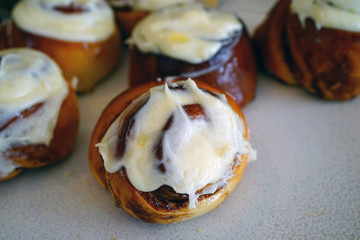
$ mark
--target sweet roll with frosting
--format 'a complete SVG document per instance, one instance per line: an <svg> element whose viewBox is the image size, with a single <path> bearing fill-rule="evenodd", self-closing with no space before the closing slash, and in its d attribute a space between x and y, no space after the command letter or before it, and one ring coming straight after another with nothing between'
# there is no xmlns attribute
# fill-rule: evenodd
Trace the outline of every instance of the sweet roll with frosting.
<svg viewBox="0 0 360 240"><path fill-rule="evenodd" d="M137 218L148 222L167 223L183 221L204 214L219 205L232 191L241 178L247 163L255 157L254 152L250 145L246 123L239 107L233 99L225 95L207 84L190 80L164 83L151 82L131 89L121 94L108 105L99 119L92 136L89 153L89 160L90 168L95 178L111 192L118 206Z"/></svg>
<svg viewBox="0 0 360 240"><path fill-rule="evenodd" d="M54 59L58 63L62 70L66 79L77 82L77 92L86 92L92 90L98 81L104 77L116 66L120 52L120 38L115 22L113 11L104 0L22 0L15 5L12 14L11 20L3 24L0 30L0 35L6 36L0 42L0 48L21 47L30 47L44 52Z"/></svg>
<svg viewBox="0 0 360 240"><path fill-rule="evenodd" d="M289 84L300 84L308 91L325 99L342 101L353 98L360 93L360 70L358 66L360 62L360 47L358 43L360 39L360 1L350 0L279 0L262 24L257 29L254 36L260 57L267 70L283 81Z"/></svg>
<svg viewBox="0 0 360 240"><path fill-rule="evenodd" d="M236 16L206 9L200 5L183 5L165 9L152 13L136 25L129 41L131 45L129 78L131 87L150 80L172 78L185 78L189 77L204 81L232 96L242 106L246 105L254 96L256 83L256 72L255 59L245 26Z"/></svg>
<svg viewBox="0 0 360 240"><path fill-rule="evenodd" d="M15 48L6 50L0 51L0 181L12 178L24 168L28 168L39 167L62 159L70 153L74 145L77 133L79 120L79 114L76 95L70 84L63 77L61 71L54 61L44 54L38 51L23 48Z"/></svg>

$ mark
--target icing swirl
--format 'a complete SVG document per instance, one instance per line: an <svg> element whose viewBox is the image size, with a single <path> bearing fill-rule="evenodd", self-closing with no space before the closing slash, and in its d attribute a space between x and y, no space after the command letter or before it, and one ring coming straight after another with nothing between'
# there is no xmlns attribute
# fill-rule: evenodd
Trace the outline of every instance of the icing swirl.
<svg viewBox="0 0 360 240"><path fill-rule="evenodd" d="M111 9L104 0L21 0L15 7L12 13L12 17L17 26L23 30L26 31L43 36L67 41L78 42L84 41L89 42L94 42L104 40L110 36L115 31L115 25L113 13Z"/></svg>
<svg viewBox="0 0 360 240"><path fill-rule="evenodd" d="M108 0L108 1L112 6L117 7L129 7L135 10L139 10L150 11L158 10L163 8L178 4L182 4L195 2L195 0Z"/></svg>
<svg viewBox="0 0 360 240"><path fill-rule="evenodd" d="M133 31L130 42L136 45L137 48L144 53L162 54L173 58L191 63L196 64L206 61L216 54L227 40L237 32L242 30L242 25L238 19L232 15L220 13L213 11L208 11L200 5L185 5L167 8L151 14L140 22Z"/></svg>
<svg viewBox="0 0 360 240"><path fill-rule="evenodd" d="M315 22L318 28L324 27L337 29L356 32L360 32L360 1L356 0L292 0L290 8L292 12L298 14L300 21L304 24L306 18L312 18Z"/></svg>

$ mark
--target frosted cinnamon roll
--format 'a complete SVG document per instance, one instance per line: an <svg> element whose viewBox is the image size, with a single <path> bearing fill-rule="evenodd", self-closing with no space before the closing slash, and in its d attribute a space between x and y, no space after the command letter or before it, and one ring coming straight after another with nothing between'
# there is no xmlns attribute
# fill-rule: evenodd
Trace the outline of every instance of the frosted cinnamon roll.
<svg viewBox="0 0 360 240"><path fill-rule="evenodd" d="M135 28L129 41L131 45L129 78L131 87L150 80L171 77L178 78L191 77L207 82L211 85L217 87L231 96L242 106L248 103L254 96L256 81L256 69L254 56L249 38L244 24L235 16L214 11L210 11L199 5L187 5L178 7L169 8L153 13L141 21Z"/></svg>
<svg viewBox="0 0 360 240"><path fill-rule="evenodd" d="M77 133L79 118L79 114L76 95L69 83L63 77L61 71L55 62L41 52L29 49L21 48L16 48L0 51L0 181L7 180L17 175L22 169L27 168L39 167L62 159L68 155L73 147Z"/></svg>
<svg viewBox="0 0 360 240"><path fill-rule="evenodd" d="M37 49L46 53L54 59L59 65L62 68L65 78L70 80L77 79L77 91L84 92L92 90L96 83L110 72L116 64L120 53L120 43L119 34L115 22L114 15L112 10L104 0L22 0L14 7L12 14L12 20L3 24L0 34L5 36L0 42L0 48L19 47L29 47Z"/></svg>
<svg viewBox="0 0 360 240"><path fill-rule="evenodd" d="M267 70L288 84L301 84L306 90L323 98L333 100L348 100L360 94L360 69L356 66L360 65L360 48L358 42L360 38L360 2L353 0L280 0L271 11L268 16L255 33L255 39L263 62Z"/></svg>
<svg viewBox="0 0 360 240"><path fill-rule="evenodd" d="M136 24L142 19L146 16L153 11L159 10L168 7L176 5L186 4L198 2L208 6L214 7L218 5L219 0L107 0L110 5L114 9L117 22L124 36L126 37L130 36L133 29Z"/></svg>
<svg viewBox="0 0 360 240"><path fill-rule="evenodd" d="M95 178L111 192L117 205L133 216L147 222L165 223L180 222L204 214L218 206L233 190L241 178L248 161L252 160L255 156L250 144L245 120L238 105L234 100L207 84L190 80L184 81L170 82L166 83L152 82L133 88L119 95L107 106L100 117L92 135L89 152L89 160L90 168Z"/></svg>

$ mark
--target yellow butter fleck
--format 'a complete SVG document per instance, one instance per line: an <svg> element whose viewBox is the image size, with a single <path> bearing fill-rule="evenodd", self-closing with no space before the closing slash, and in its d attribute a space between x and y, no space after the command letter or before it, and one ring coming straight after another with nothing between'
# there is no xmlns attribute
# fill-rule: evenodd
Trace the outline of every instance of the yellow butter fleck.
<svg viewBox="0 0 360 240"><path fill-rule="evenodd" d="M169 38L170 38L170 41L176 43L185 43L189 41L189 37L184 34L180 33L172 33Z"/></svg>

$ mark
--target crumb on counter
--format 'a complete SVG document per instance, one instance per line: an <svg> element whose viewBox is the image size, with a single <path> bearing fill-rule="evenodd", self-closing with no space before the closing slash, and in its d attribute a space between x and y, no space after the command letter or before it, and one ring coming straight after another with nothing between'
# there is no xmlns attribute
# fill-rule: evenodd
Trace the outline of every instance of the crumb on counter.
<svg viewBox="0 0 360 240"><path fill-rule="evenodd" d="M47 179L46 179L42 182L47 185L47 184L51 184L55 182L56 180L56 178L52 177Z"/></svg>
<svg viewBox="0 0 360 240"><path fill-rule="evenodd" d="M304 214L304 217L317 217L321 216L325 214L323 211L315 212L317 211L311 211L309 212Z"/></svg>
<svg viewBox="0 0 360 240"><path fill-rule="evenodd" d="M68 177L72 175L74 173L72 171L68 171L63 173L63 177Z"/></svg>

